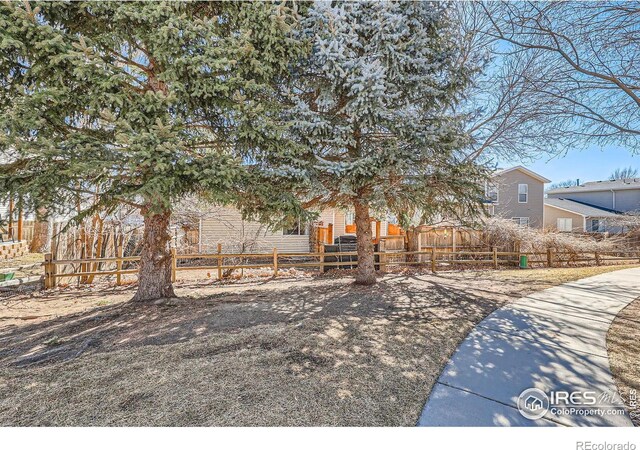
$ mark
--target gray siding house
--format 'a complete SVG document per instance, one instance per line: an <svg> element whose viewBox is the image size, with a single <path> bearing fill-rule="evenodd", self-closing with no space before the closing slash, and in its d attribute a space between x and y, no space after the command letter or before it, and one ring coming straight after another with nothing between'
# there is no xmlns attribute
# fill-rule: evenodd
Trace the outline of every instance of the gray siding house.
<svg viewBox="0 0 640 450"><path fill-rule="evenodd" d="M561 231L596 232L610 232L614 233L624 231L621 227L617 225L615 219L624 213L640 211L640 178L628 179L588 182L578 186L556 188L547 192L547 198L545 202L545 227Z"/></svg>
<svg viewBox="0 0 640 450"><path fill-rule="evenodd" d="M585 204L620 212L640 211L640 178L627 179L608 181L602 181L588 182L578 186L559 188L554 189L547 192L547 198L562 198L577 201Z"/></svg>
<svg viewBox="0 0 640 450"><path fill-rule="evenodd" d="M544 225L544 185L550 180L522 166L518 166L498 171L493 176L491 181L487 183L486 190L487 206L489 215L501 217L513 220L522 225L541 229Z"/></svg>

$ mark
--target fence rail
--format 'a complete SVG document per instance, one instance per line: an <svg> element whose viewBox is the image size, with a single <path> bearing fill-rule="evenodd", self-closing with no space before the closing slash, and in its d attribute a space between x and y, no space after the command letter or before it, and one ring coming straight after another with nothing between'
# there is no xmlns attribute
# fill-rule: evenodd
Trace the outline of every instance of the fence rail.
<svg viewBox="0 0 640 450"><path fill-rule="evenodd" d="M592 262L599 265L615 261L620 262L640 260L640 251L631 251L625 250L605 252L578 253L572 252L558 252L550 249L545 252L506 252L495 249L491 251L442 251L435 247L427 251L397 251L375 252L376 264L383 272L390 266L400 266L413 265L428 267L433 272L457 266L463 266L471 264L491 266L495 269L505 265L517 266L522 255L529 257L529 265L539 265L545 267L554 267L574 263ZM176 281L178 272L209 270L217 271L217 278L222 280L224 272L229 270L271 268L275 277L281 268L317 268L321 270L346 266L357 266L357 261L352 259L358 252L280 252L275 247L272 253L222 253L219 245L217 253L201 254L197 253L185 254L177 254L174 248L171 252L172 279ZM55 287L61 278L78 278L101 276L115 276L117 285L122 284L122 277L126 275L137 275L139 269L128 267L140 261L140 256L86 259L75 259L56 260L48 253L43 264L44 270L45 289ZM197 260L215 260L214 264L196 265ZM344 257L349 257L349 261L343 261Z"/></svg>

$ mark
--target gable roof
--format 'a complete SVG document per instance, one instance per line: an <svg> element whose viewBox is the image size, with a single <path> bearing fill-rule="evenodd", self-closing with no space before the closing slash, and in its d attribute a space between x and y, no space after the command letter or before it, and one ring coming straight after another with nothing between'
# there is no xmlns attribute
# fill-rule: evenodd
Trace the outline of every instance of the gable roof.
<svg viewBox="0 0 640 450"><path fill-rule="evenodd" d="M556 188L548 191L548 193L553 194L588 192L619 190L637 189L640 190L640 178L631 178L627 179L598 181L587 182L579 186L563 187Z"/></svg>
<svg viewBox="0 0 640 450"><path fill-rule="evenodd" d="M543 183L548 183L552 180L550 180L528 169L523 166L519 165L520 166L516 166L506 169L502 169L493 174L494 177L503 175L512 171L518 171L522 172L539 181Z"/></svg>
<svg viewBox="0 0 640 450"><path fill-rule="evenodd" d="M561 198L544 198L544 205L560 209L586 217L616 217L620 215L620 213L616 211L577 201Z"/></svg>

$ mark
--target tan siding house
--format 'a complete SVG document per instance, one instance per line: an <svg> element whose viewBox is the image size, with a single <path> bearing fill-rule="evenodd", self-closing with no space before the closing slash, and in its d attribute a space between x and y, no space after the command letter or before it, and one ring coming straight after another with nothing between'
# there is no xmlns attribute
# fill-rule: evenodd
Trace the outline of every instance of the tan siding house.
<svg viewBox="0 0 640 450"><path fill-rule="evenodd" d="M200 242L199 251L205 253L215 252L220 242L223 252L271 252L275 246L280 253L291 252L310 252L310 244L309 227L303 225L296 230L271 230L266 226L258 222L243 220L239 211L230 207L220 207L213 210L200 224ZM332 223L334 238L345 235L355 235L355 232L348 229L349 222L353 222L352 215L345 211L337 208L322 210L315 224L325 227ZM385 236L387 232L387 221L380 221L380 236ZM377 239L375 223L372 223L373 237Z"/></svg>
<svg viewBox="0 0 640 450"><path fill-rule="evenodd" d="M560 198L545 198L545 228L553 230L569 232L610 232L617 233L623 231L621 226L616 223L620 216L618 212L579 202L579 201Z"/></svg>
<svg viewBox="0 0 640 450"><path fill-rule="evenodd" d="M522 225L538 228L542 228L544 224L544 186L549 180L521 166L499 171L492 178L492 182L487 185L487 196L490 201L489 214L518 221Z"/></svg>
<svg viewBox="0 0 640 450"><path fill-rule="evenodd" d="M220 207L213 211L207 218L203 219L200 225L200 251L204 253L216 252L218 243L222 244L222 250L227 253L238 252L269 252L276 246L280 252L309 252L309 240L308 231L304 227L295 234L287 234L282 230L269 230L267 226L257 222L244 220L238 210L228 207Z"/></svg>
<svg viewBox="0 0 640 450"><path fill-rule="evenodd" d="M581 232L585 231L585 217L576 213L560 208L549 205L545 205L545 228L551 230L573 232Z"/></svg>
<svg viewBox="0 0 640 450"><path fill-rule="evenodd" d="M239 211L233 208L219 207L201 221L199 229L200 240L199 251L207 253L217 251L218 244L222 244L223 252L271 252L275 246L279 252L310 252L310 227L302 225L295 230L272 230L257 222L243 220ZM495 201L489 203L490 210L493 214L519 221L524 225L542 228L544 221L544 185L549 180L521 166L503 170L495 174L492 186L496 189ZM314 224L323 227L333 224L333 239L346 235L356 235L353 212L338 208L329 208L322 211ZM374 239L399 234L399 229L396 225L390 226L387 220L379 220L371 224Z"/></svg>

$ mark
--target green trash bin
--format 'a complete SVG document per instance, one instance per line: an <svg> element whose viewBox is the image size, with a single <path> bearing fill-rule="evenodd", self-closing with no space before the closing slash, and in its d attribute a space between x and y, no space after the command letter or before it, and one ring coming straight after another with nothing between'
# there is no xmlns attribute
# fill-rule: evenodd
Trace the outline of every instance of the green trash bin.
<svg viewBox="0 0 640 450"><path fill-rule="evenodd" d="M520 262L519 266L521 269L525 269L528 268L528 256L526 255L520 255Z"/></svg>

